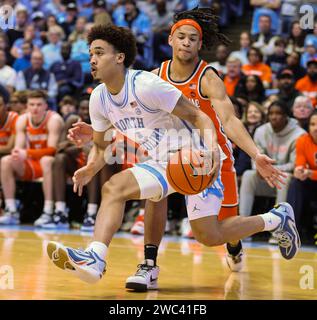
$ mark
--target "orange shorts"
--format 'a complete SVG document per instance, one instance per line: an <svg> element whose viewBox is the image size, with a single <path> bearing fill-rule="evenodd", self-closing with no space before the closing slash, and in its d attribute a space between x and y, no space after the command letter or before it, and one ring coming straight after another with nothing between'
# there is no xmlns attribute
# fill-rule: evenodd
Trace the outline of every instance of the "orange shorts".
<svg viewBox="0 0 317 320"><path fill-rule="evenodd" d="M223 220L230 217L237 216L238 214L238 189L237 184L236 173L233 171L223 171L222 169L221 174L221 179L224 186L224 200L223 200L221 209L219 213L218 218L219 220Z"/></svg>
<svg viewBox="0 0 317 320"><path fill-rule="evenodd" d="M30 158L25 160L24 165L25 165L24 174L22 178L22 180L29 181L35 180L43 176L43 172L41 167L40 160L30 159Z"/></svg>

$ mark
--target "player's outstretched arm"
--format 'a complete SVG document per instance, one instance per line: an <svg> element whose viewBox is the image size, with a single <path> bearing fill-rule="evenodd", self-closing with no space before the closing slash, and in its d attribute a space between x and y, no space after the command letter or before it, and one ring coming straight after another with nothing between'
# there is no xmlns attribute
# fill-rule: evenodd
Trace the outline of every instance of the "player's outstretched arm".
<svg viewBox="0 0 317 320"><path fill-rule="evenodd" d="M191 123L193 126L199 130L200 137L202 138L206 145L208 149L212 154L212 158L213 166L210 174L213 178L210 185L215 181L218 175L220 168L220 155L216 131L213 123L209 117L200 110L195 107L183 94L178 101L172 113L176 116ZM204 155L208 158L208 153Z"/></svg>
<svg viewBox="0 0 317 320"><path fill-rule="evenodd" d="M74 182L73 190L76 194L78 192L79 196L82 196L83 187L88 184L95 175L103 168L105 164L106 154L106 150L107 146L111 143L111 139L105 139L106 133L109 129L104 132L93 131L93 140L94 144L88 156L88 160L86 165L75 172L73 178L73 184Z"/></svg>
<svg viewBox="0 0 317 320"><path fill-rule="evenodd" d="M273 187L281 188L281 184L284 184L284 179L287 175L273 166L275 161L267 156L261 153L242 123L235 115L233 106L227 94L222 80L212 71L208 70L202 80L202 91L205 96L208 96L224 127L225 132L230 139L250 156L255 162L257 170L270 186Z"/></svg>

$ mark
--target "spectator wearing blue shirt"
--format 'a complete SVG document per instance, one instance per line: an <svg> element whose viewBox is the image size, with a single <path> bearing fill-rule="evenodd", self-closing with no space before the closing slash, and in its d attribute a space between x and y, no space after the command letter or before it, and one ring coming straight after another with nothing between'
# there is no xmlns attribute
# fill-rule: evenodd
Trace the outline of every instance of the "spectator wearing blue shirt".
<svg viewBox="0 0 317 320"><path fill-rule="evenodd" d="M135 68L144 68L151 67L146 65L147 59L145 58L148 50L152 50L152 30L151 21L149 17L138 9L134 0L126 0L125 2L124 11L114 18L114 22L117 26L130 28L136 39L138 51L138 55L136 59L136 63Z"/></svg>
<svg viewBox="0 0 317 320"><path fill-rule="evenodd" d="M268 65L269 65L272 71L273 77L275 79L278 72L286 66L286 60L287 56L285 52L286 45L286 41L285 40L281 38L277 38L274 45L274 52L273 54L268 56L266 63Z"/></svg>
<svg viewBox="0 0 317 320"><path fill-rule="evenodd" d="M77 91L82 87L83 83L83 75L80 63L71 59L70 60L71 49L71 45L67 42L63 42L61 49L61 54L64 61L56 62L51 66L50 70L55 76L58 86L58 94L57 98L59 102L63 96L67 95L72 95L70 96L76 95Z"/></svg>
<svg viewBox="0 0 317 320"><path fill-rule="evenodd" d="M314 45L317 49L317 20L314 25L314 29L312 34L308 34L305 39L305 43L309 42L314 43Z"/></svg>
<svg viewBox="0 0 317 320"><path fill-rule="evenodd" d="M30 41L25 41L22 45L21 49L22 51L22 57L16 59L13 65L13 69L14 68L16 72L22 71L30 67L31 65L31 61L30 63L31 58L31 54L33 49L33 43Z"/></svg>
<svg viewBox="0 0 317 320"><path fill-rule="evenodd" d="M93 81L91 74L90 59L89 48L87 40L88 31L89 32L93 25L93 23L88 23L85 27L85 32L84 30L83 38L79 38L72 44L71 55L71 59L77 61L81 64L82 71L84 75L85 83L89 83Z"/></svg>
<svg viewBox="0 0 317 320"><path fill-rule="evenodd" d="M76 23L77 19L78 13L76 2L69 2L66 7L66 17L65 21L60 24L64 31L66 35L66 39L72 33L75 28Z"/></svg>
<svg viewBox="0 0 317 320"><path fill-rule="evenodd" d="M50 70L49 69L53 63L63 60L60 52L61 46L61 41L63 37L64 34L62 28L58 26L54 26L49 29L48 33L48 37L49 43L43 46L41 50L43 54L44 58L44 67L46 70Z"/></svg>
<svg viewBox="0 0 317 320"><path fill-rule="evenodd" d="M41 42L43 41L36 37L35 27L32 23L25 28L24 33L24 37L16 40L13 45L10 52L13 57L18 58L22 57L22 45L27 41L31 41L33 45L39 49L41 48L43 43Z"/></svg>
<svg viewBox="0 0 317 320"><path fill-rule="evenodd" d="M317 43L316 43L310 39L309 40L305 42L305 50L301 57L301 66L304 68L308 67L307 66L307 62L314 59L317 59Z"/></svg>
<svg viewBox="0 0 317 320"><path fill-rule="evenodd" d="M105 0L95 0L97 1L93 1L93 23L96 25L105 25L113 22L110 15L106 8L107 6ZM123 6L121 6L117 8L123 8Z"/></svg>
<svg viewBox="0 0 317 320"><path fill-rule="evenodd" d="M46 43L47 42L46 31L47 31L46 26L46 22L47 22L46 18L43 13L44 12L38 11L37 11L32 14L31 19L36 31L36 38L42 40L42 43Z"/></svg>
<svg viewBox="0 0 317 320"><path fill-rule="evenodd" d="M19 71L16 81L16 85L15 87L17 91L28 90L42 90L46 91L49 97L49 105L51 109L56 109L55 98L57 94L57 83L54 74L51 73L43 68L44 59L42 52L38 50L33 50L31 57L31 67L23 71Z"/></svg>

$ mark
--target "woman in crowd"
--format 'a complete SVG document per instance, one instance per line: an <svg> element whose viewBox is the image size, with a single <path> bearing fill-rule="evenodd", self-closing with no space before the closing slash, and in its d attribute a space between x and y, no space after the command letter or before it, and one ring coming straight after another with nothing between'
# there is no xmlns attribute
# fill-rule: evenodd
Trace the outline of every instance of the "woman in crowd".
<svg viewBox="0 0 317 320"><path fill-rule="evenodd" d="M241 86L238 87L235 96L245 95L248 99L250 101L254 101L260 103L264 102L265 96L265 90L262 82L260 78L256 75L249 75L244 78L241 79Z"/></svg>
<svg viewBox="0 0 317 320"><path fill-rule="evenodd" d="M264 109L261 104L254 101L250 101L244 113L243 118L243 122L251 137L253 137L255 130L261 125L265 122L266 115L265 114ZM243 150L235 148L235 167L237 174L238 178L241 177L245 170L251 169L251 159Z"/></svg>
<svg viewBox="0 0 317 320"><path fill-rule="evenodd" d="M297 223L302 230L311 228L314 215L314 213L316 218L316 211L317 205L316 201L317 179L317 110L314 110L309 119L309 132L303 136L299 137L296 143L296 155L294 175L289 187L287 201L293 206Z"/></svg>
<svg viewBox="0 0 317 320"><path fill-rule="evenodd" d="M292 109L292 113L294 118L297 119L300 126L307 131L308 131L308 121L310 116L314 109L310 98L305 96L298 96L295 100Z"/></svg>

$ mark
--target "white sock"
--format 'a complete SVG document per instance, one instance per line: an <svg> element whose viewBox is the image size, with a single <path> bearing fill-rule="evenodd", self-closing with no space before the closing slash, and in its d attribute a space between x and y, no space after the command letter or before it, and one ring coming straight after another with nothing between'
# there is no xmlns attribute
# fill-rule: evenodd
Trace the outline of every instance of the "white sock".
<svg viewBox="0 0 317 320"><path fill-rule="evenodd" d="M51 200L45 200L44 205L43 213L44 212L48 214L53 214L53 212L54 202Z"/></svg>
<svg viewBox="0 0 317 320"><path fill-rule="evenodd" d="M145 210L146 209L142 208L139 210L139 214L137 215L141 216L144 216Z"/></svg>
<svg viewBox="0 0 317 320"><path fill-rule="evenodd" d="M62 201L59 201L55 202L55 212L61 212L65 213L66 211L66 203Z"/></svg>
<svg viewBox="0 0 317 320"><path fill-rule="evenodd" d="M96 254L102 259L105 260L105 258L107 251L108 248L104 243L96 241L92 241L94 242L91 242L87 249L87 250L92 249L93 249Z"/></svg>
<svg viewBox="0 0 317 320"><path fill-rule="evenodd" d="M14 199L5 199L5 205L7 209L11 212L15 212L17 211L16 204L16 200Z"/></svg>
<svg viewBox="0 0 317 320"><path fill-rule="evenodd" d="M264 223L265 225L263 231L271 231L277 228L280 223L281 223L281 218L276 215L270 212L266 212L268 213L258 215L264 220Z"/></svg>
<svg viewBox="0 0 317 320"><path fill-rule="evenodd" d="M97 211L98 207L98 205L93 203L88 203L87 212L89 216L95 215Z"/></svg>

